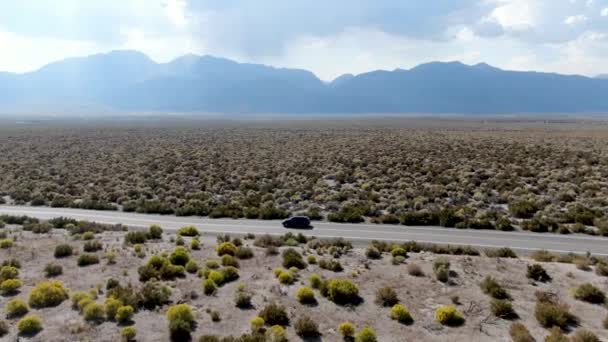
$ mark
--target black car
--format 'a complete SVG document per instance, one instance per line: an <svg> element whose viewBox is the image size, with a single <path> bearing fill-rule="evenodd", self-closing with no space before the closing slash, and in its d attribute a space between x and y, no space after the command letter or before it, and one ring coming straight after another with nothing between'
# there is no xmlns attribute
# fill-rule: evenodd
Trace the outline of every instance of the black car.
<svg viewBox="0 0 608 342"><path fill-rule="evenodd" d="M308 229L312 228L310 219L308 217L304 216L297 216L284 220L282 223L285 228L293 228L304 229Z"/></svg>

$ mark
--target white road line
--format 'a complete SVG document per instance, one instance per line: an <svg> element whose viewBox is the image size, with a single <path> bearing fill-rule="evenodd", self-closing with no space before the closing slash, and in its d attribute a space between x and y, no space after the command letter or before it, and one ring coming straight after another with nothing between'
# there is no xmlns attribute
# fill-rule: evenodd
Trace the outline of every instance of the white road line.
<svg viewBox="0 0 608 342"><path fill-rule="evenodd" d="M229 224L204 222L204 223L199 222L169 221L165 220L159 223L159 220L139 218L120 218L116 220L125 225L135 225L126 221L147 222L152 224L156 223L182 225L195 225L202 229L206 227L230 227L234 228L239 227L245 229L253 228L253 226L243 225L238 225L239 221L235 219L234 223ZM315 231L320 232L329 231L338 233L340 232L348 234L354 232L374 234L382 235L401 234L424 236L436 236L442 238L446 236L446 230L451 228L444 228L440 234L426 231L422 233L408 231L407 226L403 226L404 230L398 231L372 230L368 231L364 230L340 229L330 228L323 228ZM528 240L499 237L488 237L484 236L483 239L488 240L492 240L518 242L526 241ZM475 238L475 234L470 231L460 232L467 233L466 236L456 237L454 238ZM119 222L113 221L102 221L95 219L96 222L108 224L116 224ZM270 226L271 220L265 229L282 230L285 228L274 227ZM68 216L90 217L90 215L82 214L71 214ZM98 215L95 217L106 218L111 218L115 219L117 218L105 215ZM567 242L561 241L552 241L553 244L567 244ZM52 216L52 213L46 212L39 212L29 211L29 213L44 213ZM528 233L526 238L530 237ZM138 226L143 226L141 225L137 223Z"/></svg>
<svg viewBox="0 0 608 342"><path fill-rule="evenodd" d="M369 241L373 240L401 242L414 241L433 244L471 246L487 248L509 247L516 250L531 251L542 249L557 253L586 253L585 247L587 242L594 255L603 256L608 256L608 254L602 252L604 242L608 251L608 239L601 237L591 237L538 234L526 232L503 232L480 230L461 230L453 228L435 227L422 227L357 224L315 223L316 229L300 231L306 235L324 238L344 238L350 240ZM218 234L225 233L242 235L247 233L281 235L289 231L280 226L277 221L249 220L234 220L201 218L196 220L186 218L180 219L173 216L148 215L144 214L117 212L103 212L74 209L62 209L54 210L46 208L31 208L0 206L0 213L5 213L16 215L28 215L49 219L54 217L63 216L85 219L107 224L121 224L132 227L147 227L151 224L160 224L169 230L176 230L180 227L187 225L193 225L205 232L212 234ZM536 244L540 246L547 245L547 248L522 247ZM484 240L476 244L474 240Z"/></svg>
<svg viewBox="0 0 608 342"><path fill-rule="evenodd" d="M514 236L522 237L526 239L533 238L544 238L553 240L570 240L591 241L595 242L604 240L608 244L608 239L601 237L591 237L555 235L553 236L548 234L520 232L505 232L486 230L476 230L439 227L397 226L395 226L395 231L379 230L377 228L383 229L388 226L379 225L355 224L345 227L350 227L353 229L344 229L330 228L340 224L319 223L316 227L323 230L349 232L358 231L366 233L383 234L400 234L405 232L410 233L411 230L421 230L425 234L433 236L442 236L446 233L456 235L463 235L463 237L480 237L482 234L484 239L497 239L497 237L491 237L486 235L499 235L512 241ZM198 221L189 221L185 220L175 221L165 220L171 216L161 216L155 219L140 217L134 218L124 217L123 212L116 212L121 214L112 216L95 213L94 214L76 213L71 210L65 212L63 216L74 216L88 218L92 216L96 217L103 218L127 221L148 222L152 224L200 225L203 224L209 226L238 226L239 223L246 222L255 222L261 225L268 225L268 228L272 229L271 224L278 221L240 220L234 220L230 222L204 218ZM45 214L51 216L57 216L57 212L38 210L31 210L19 208L9 208L13 211L28 214ZM374 228L374 230L366 231L358 228ZM433 234L430 232L439 232L443 234ZM244 225L240 227L250 227L252 226ZM146 214L133 214L143 216ZM100 222L96 218L94 221ZM558 241L553 241L556 243L561 243Z"/></svg>
<svg viewBox="0 0 608 342"><path fill-rule="evenodd" d="M356 240L369 241L373 240L391 242L409 242L414 241L420 243L425 243L437 245L443 245L466 246L486 248L501 248L508 247L515 250L532 251L542 250L538 248L518 247L514 247L507 245L499 245L472 243L467 243L448 241L437 241L414 239L390 238L373 238L357 236L348 236L348 237L332 235L305 234L311 231L302 231L304 235L315 236L319 238L334 239L343 238L349 240ZM259 231L225 230L213 230L205 229L202 233L207 233L212 235L219 234L229 234L244 235L248 233L259 235L269 235L278 236L282 235L286 232L282 229L277 233L265 231ZM548 248L550 249L541 249L550 252L564 254L572 253L579 254L583 254L587 253L587 250L582 250L574 251ZM129 225L133 227L147 228L149 225L137 224ZM608 256L608 253L591 253L596 256ZM95 221L104 224L116 224L114 222ZM168 230L176 230L179 228L165 228Z"/></svg>

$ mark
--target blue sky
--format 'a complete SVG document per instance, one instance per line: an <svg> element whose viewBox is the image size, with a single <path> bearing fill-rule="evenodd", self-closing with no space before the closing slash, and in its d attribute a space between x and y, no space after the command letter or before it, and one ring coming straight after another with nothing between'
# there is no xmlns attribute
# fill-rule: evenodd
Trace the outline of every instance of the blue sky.
<svg viewBox="0 0 608 342"><path fill-rule="evenodd" d="M19 0L0 3L0 70L20 72L32 70L54 60L120 49L138 49L160 63L187 53L218 55L242 61L309 69L328 81L346 72L359 73L376 69L409 68L424 62L458 60L470 64L484 62L507 69L548 71L572 74L594 75L608 72L608 0L331 0L119 0Z"/></svg>

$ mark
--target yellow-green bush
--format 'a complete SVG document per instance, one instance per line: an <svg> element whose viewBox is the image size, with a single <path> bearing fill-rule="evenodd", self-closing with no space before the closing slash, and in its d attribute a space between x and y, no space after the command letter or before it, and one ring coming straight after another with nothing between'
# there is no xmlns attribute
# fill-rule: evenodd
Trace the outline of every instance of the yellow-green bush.
<svg viewBox="0 0 608 342"><path fill-rule="evenodd" d="M197 239L192 239L191 243L190 244L190 248L193 250L199 250L200 248L200 241Z"/></svg>
<svg viewBox="0 0 608 342"><path fill-rule="evenodd" d="M197 263L193 260L189 260L186 264L185 268L187 272L191 273L195 273L197 272L199 268Z"/></svg>
<svg viewBox="0 0 608 342"><path fill-rule="evenodd" d="M92 302L90 303L84 307L83 313L85 320L90 321L97 322L101 322L103 321L105 317L105 313L104 306L98 303Z"/></svg>
<svg viewBox="0 0 608 342"><path fill-rule="evenodd" d="M183 336L181 335L189 336L190 332L194 330L196 322L192 309L189 305L185 304L179 304L173 306L169 308L166 314L167 318L169 322L169 330L173 336Z"/></svg>
<svg viewBox="0 0 608 342"><path fill-rule="evenodd" d="M82 239L85 240L90 240L94 239L95 236L93 232L89 231L85 232L82 236Z"/></svg>
<svg viewBox="0 0 608 342"><path fill-rule="evenodd" d="M292 248L289 248L283 251L282 256L283 261L282 263L283 267L288 268L295 267L299 269L304 269L307 265L302 256L299 252Z"/></svg>
<svg viewBox="0 0 608 342"><path fill-rule="evenodd" d="M300 288L299 288L296 294L296 296L299 302L303 304L311 304L316 302L314 291L311 288L307 287L302 287Z"/></svg>
<svg viewBox="0 0 608 342"><path fill-rule="evenodd" d="M0 282L2 282L9 279L17 279L19 276L19 269L13 266L2 266L0 269Z"/></svg>
<svg viewBox="0 0 608 342"><path fill-rule="evenodd" d="M153 278L168 280L172 280L178 277L184 276L185 270L183 266L173 264L164 256L153 255L148 261L147 264L138 268L139 277L140 281L145 282ZM185 264L190 257L182 252L185 250L178 250L178 248L184 248L182 247L175 248L177 252L173 256L173 262L177 262L181 263L185 260Z"/></svg>
<svg viewBox="0 0 608 342"><path fill-rule="evenodd" d="M394 257L400 256L405 257L407 257L407 252L404 248L398 247L396 247L391 250L391 255Z"/></svg>
<svg viewBox="0 0 608 342"><path fill-rule="evenodd" d="M70 245L66 244L60 244L55 247L55 249L54 254L55 258L62 258L70 256L73 254L73 249Z"/></svg>
<svg viewBox="0 0 608 342"><path fill-rule="evenodd" d="M123 305L122 301L119 300L114 298L107 298L104 303L105 307L105 313L108 320L114 320L118 309Z"/></svg>
<svg viewBox="0 0 608 342"><path fill-rule="evenodd" d="M359 298L359 290L356 284L349 280L337 279L332 279L327 282L326 287L326 292L328 298L336 303L340 304L355 303Z"/></svg>
<svg viewBox="0 0 608 342"><path fill-rule="evenodd" d="M36 308L41 308L54 306L58 305L65 300L69 298L68 294L68 290L64 287L63 283L59 281L42 281L35 286L31 291L29 297L29 306Z"/></svg>
<svg viewBox="0 0 608 342"><path fill-rule="evenodd" d="M205 261L205 267L208 269L218 269L220 266L219 262L217 260L213 259L210 259Z"/></svg>
<svg viewBox="0 0 608 342"><path fill-rule="evenodd" d="M283 271L278 277L280 283L290 285L288 284L293 284L294 280L294 277L292 273L288 271Z"/></svg>
<svg viewBox="0 0 608 342"><path fill-rule="evenodd" d="M183 247L176 247L169 257L169 260L171 264L181 266L185 266L188 262L190 259L188 253L188 251Z"/></svg>
<svg viewBox="0 0 608 342"><path fill-rule="evenodd" d="M130 327L126 327L121 330L121 338L123 342L130 342L135 341L135 339L137 332L136 328L132 326L128 326Z"/></svg>
<svg viewBox="0 0 608 342"><path fill-rule="evenodd" d="M7 315L7 317L11 318L23 316L29 312L28 304L24 301L16 298L9 301L5 306L5 311Z"/></svg>
<svg viewBox="0 0 608 342"><path fill-rule="evenodd" d="M213 280L209 279L205 279L203 282L203 290L205 295L209 296L215 294L217 290L217 285Z"/></svg>
<svg viewBox="0 0 608 342"><path fill-rule="evenodd" d="M216 271L210 271L207 277L207 279L208 279L214 282L216 285L221 286L224 282L224 275L222 272Z"/></svg>
<svg viewBox="0 0 608 342"><path fill-rule="evenodd" d="M280 275L284 270L282 268L278 267L273 270L274 277L275 276L277 279Z"/></svg>
<svg viewBox="0 0 608 342"><path fill-rule="evenodd" d="M33 335L37 333L42 330L43 323L39 316L31 314L22 318L17 324L17 328L20 334L25 335Z"/></svg>
<svg viewBox="0 0 608 342"><path fill-rule="evenodd" d="M150 239L161 239L163 230L162 229L159 225L151 225L149 228L149 230L148 235Z"/></svg>
<svg viewBox="0 0 608 342"><path fill-rule="evenodd" d="M355 328L353 324L349 322L344 322L339 325L338 329L341 335L345 338L350 338L354 337L355 332Z"/></svg>
<svg viewBox="0 0 608 342"><path fill-rule="evenodd" d="M374 330L367 326L362 329L359 332L356 336L355 342L376 342L377 340L376 334Z"/></svg>
<svg viewBox="0 0 608 342"><path fill-rule="evenodd" d="M218 256L222 256L228 254L228 255L235 256L237 251L237 247L232 243L228 242L222 242L217 248L217 252Z"/></svg>
<svg viewBox="0 0 608 342"><path fill-rule="evenodd" d="M266 333L266 337L268 342L287 342L286 333L285 329L282 326L278 325L273 325Z"/></svg>
<svg viewBox="0 0 608 342"><path fill-rule="evenodd" d="M72 308L82 310L82 307L78 304L83 300L88 299L89 301L93 301L94 297L88 292L83 291L73 292L71 299L72 303Z"/></svg>
<svg viewBox="0 0 608 342"><path fill-rule="evenodd" d="M465 320L461 313L457 310L455 306L451 305L449 305L438 308L435 313L435 317L436 321L443 325L452 326L458 326L463 324Z"/></svg>
<svg viewBox="0 0 608 342"><path fill-rule="evenodd" d="M83 312L85 307L92 303L94 303L94 301L91 297L87 297L80 300L77 305L79 311L82 312Z"/></svg>
<svg viewBox="0 0 608 342"><path fill-rule="evenodd" d="M99 262L99 258L96 254L83 253L78 257L77 261L77 265L83 267L91 265L98 264Z"/></svg>
<svg viewBox="0 0 608 342"><path fill-rule="evenodd" d="M134 309L133 307L129 305L124 305L126 306L121 306L117 311L115 317L116 321L120 323L124 323L129 322L132 318L134 313Z"/></svg>
<svg viewBox="0 0 608 342"><path fill-rule="evenodd" d="M193 226L186 226L181 228L180 228L177 233L182 236L186 236L190 237L199 236L199 231Z"/></svg>
<svg viewBox="0 0 608 342"><path fill-rule="evenodd" d="M104 257L107 261L108 266L109 265L112 265L116 263L116 258L117 254L111 250L104 255ZM141 258L142 258L145 256L145 252L141 251L143 252L136 255Z"/></svg>
<svg viewBox="0 0 608 342"><path fill-rule="evenodd" d="M412 317L409 311L405 305L401 304L396 304L391 308L390 315L391 319L396 320L401 323L406 324L411 324L413 321Z"/></svg>
<svg viewBox="0 0 608 342"><path fill-rule="evenodd" d="M224 266L231 266L236 268L240 267L239 263L236 258L231 255L227 254L225 254L221 256L221 264Z"/></svg>
<svg viewBox="0 0 608 342"><path fill-rule="evenodd" d="M23 284L21 280L17 279L7 279L0 284L0 292L4 295L8 295L16 293Z"/></svg>
<svg viewBox="0 0 608 342"><path fill-rule="evenodd" d="M13 246L13 240L9 239L4 239L0 240L0 248L5 249L9 248Z"/></svg>
<svg viewBox="0 0 608 342"><path fill-rule="evenodd" d="M127 294L123 300L124 305L130 305L134 307L141 305L147 309L155 309L156 307L160 307L169 302L169 299L171 295L171 289L160 282L156 280L145 282L138 295L132 288L128 287ZM116 295L120 296L120 292Z"/></svg>
<svg viewBox="0 0 608 342"><path fill-rule="evenodd" d="M256 316L250 320L250 324L252 332L258 332L265 324L265 323L264 319L258 316Z"/></svg>
<svg viewBox="0 0 608 342"><path fill-rule="evenodd" d="M221 270L221 272L223 276L223 282L226 283L233 281L238 279L239 277L238 269L235 267L231 266L227 266Z"/></svg>
<svg viewBox="0 0 608 342"><path fill-rule="evenodd" d="M310 285L312 288L317 289L321 287L322 283L323 282L321 277L320 276L316 274L313 274L309 276Z"/></svg>

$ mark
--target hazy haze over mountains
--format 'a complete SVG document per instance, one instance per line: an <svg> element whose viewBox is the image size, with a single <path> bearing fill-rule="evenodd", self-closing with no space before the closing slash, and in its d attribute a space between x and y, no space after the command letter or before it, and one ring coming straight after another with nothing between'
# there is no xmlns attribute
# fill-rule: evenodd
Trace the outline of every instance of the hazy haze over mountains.
<svg viewBox="0 0 608 342"><path fill-rule="evenodd" d="M468 113L479 114L502 113L557 113L608 112L608 81L599 77L568 76L548 73L505 71L482 63L470 66L457 62L444 63L436 62L423 64L409 70L375 71L357 75L344 75L329 83L324 82L307 70L276 68L264 65L240 63L218 57L187 55L164 64L156 63L145 55L135 51L115 51L110 53L69 59L49 64L36 71L24 74L0 73L0 112L36 111L87 108L127 111L242 113Z"/></svg>

